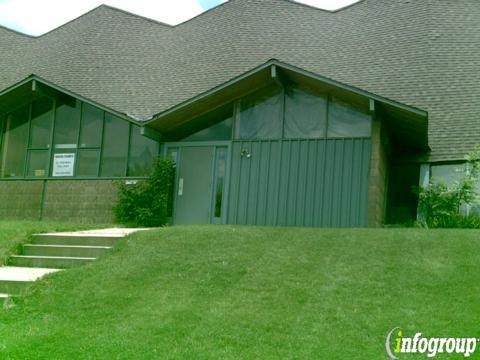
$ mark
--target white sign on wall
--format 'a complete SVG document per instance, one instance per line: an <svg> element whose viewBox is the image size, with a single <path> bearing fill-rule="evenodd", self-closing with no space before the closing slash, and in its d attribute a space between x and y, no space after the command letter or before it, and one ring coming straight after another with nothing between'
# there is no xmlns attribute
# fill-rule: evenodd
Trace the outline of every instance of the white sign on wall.
<svg viewBox="0 0 480 360"><path fill-rule="evenodd" d="M53 169L52 176L57 177L69 177L74 176L75 153L60 153L54 154L53 165Z"/></svg>

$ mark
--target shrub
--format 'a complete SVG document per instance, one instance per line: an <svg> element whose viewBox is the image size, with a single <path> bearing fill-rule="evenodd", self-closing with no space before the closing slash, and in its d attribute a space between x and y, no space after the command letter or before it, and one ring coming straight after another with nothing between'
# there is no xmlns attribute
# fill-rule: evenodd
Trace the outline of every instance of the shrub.
<svg viewBox="0 0 480 360"><path fill-rule="evenodd" d="M466 161L465 167L457 170L463 173L460 179L449 185L434 179L425 187L419 189L419 209L423 219L420 225L435 228L440 227L459 228L461 227L478 228L480 223L480 219L477 215L466 216L462 216L460 212L462 205L470 205L477 202L478 195L476 189L477 184L479 180L480 166L480 148L477 148L465 157Z"/></svg>
<svg viewBox="0 0 480 360"><path fill-rule="evenodd" d="M158 159L155 163L151 174L147 180L139 182L135 184L121 184L119 190L119 198L118 203L114 209L116 220L120 223L133 226L144 226L148 227L165 225L171 215L173 197L174 177L174 163L170 160Z"/></svg>

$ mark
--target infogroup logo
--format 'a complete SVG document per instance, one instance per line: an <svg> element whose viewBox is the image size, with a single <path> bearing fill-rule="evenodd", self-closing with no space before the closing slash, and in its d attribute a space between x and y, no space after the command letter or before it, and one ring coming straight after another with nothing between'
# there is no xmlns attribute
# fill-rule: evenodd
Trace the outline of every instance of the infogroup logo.
<svg viewBox="0 0 480 360"><path fill-rule="evenodd" d="M421 332L417 332L413 337L405 337L400 327L396 327L387 334L385 346L387 354L391 360L399 360L402 354L424 354L428 358L434 358L440 354L457 354L458 356L469 357L475 352L477 345L480 339L474 338L440 338L430 337L432 338L423 337Z"/></svg>

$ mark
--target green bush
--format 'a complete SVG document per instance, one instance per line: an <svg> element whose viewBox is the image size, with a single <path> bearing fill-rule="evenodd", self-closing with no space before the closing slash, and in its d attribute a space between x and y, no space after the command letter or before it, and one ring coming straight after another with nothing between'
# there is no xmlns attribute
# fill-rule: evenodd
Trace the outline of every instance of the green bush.
<svg viewBox="0 0 480 360"><path fill-rule="evenodd" d="M469 215L467 216L458 214L447 217L439 218L437 223L435 227L442 228L463 228L476 229L480 229L480 216L476 215Z"/></svg>
<svg viewBox="0 0 480 360"><path fill-rule="evenodd" d="M427 186L419 189L419 208L422 219L420 226L435 228L480 228L480 217L477 215L464 216L460 212L462 205L471 205L478 202L478 195L476 189L479 180L480 166L480 149L478 148L466 156L466 162L465 167L457 170L463 173L461 178L450 185L445 184L444 182L433 179Z"/></svg>
<svg viewBox="0 0 480 360"><path fill-rule="evenodd" d="M174 163L170 160L158 159L155 163L151 174L147 180L141 181L135 184L121 184L119 190L119 198L118 203L114 209L116 220L120 223L132 226L144 226L149 227L166 225L171 214L173 197L174 177L175 172L174 167Z"/></svg>

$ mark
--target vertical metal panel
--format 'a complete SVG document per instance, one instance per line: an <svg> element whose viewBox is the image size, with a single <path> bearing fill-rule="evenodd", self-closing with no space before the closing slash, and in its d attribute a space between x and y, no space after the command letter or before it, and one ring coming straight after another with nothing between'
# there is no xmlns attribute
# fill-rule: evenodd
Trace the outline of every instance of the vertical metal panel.
<svg viewBox="0 0 480 360"><path fill-rule="evenodd" d="M327 141L323 141L321 142L317 142L317 162L316 181L315 192L313 197L315 202L314 209L315 209L314 218L314 222L313 226L319 227L323 225L323 207L325 196L325 185L326 173L327 151Z"/></svg>
<svg viewBox="0 0 480 360"><path fill-rule="evenodd" d="M351 217L352 200L353 196L352 190L353 176L353 169L355 166L356 160L355 162L354 143L351 141L347 141L345 144L344 160L343 181L343 193L348 195L343 196L342 201L341 224L342 228L350 225L348 224L356 225L356 221L355 218L350 219Z"/></svg>
<svg viewBox="0 0 480 360"><path fill-rule="evenodd" d="M315 139L303 140L241 141L233 144L230 184L228 223L239 224L341 227L367 226L367 202L371 144L370 139ZM252 157L240 156L242 150L247 150Z"/></svg>
<svg viewBox="0 0 480 360"><path fill-rule="evenodd" d="M308 143L306 167L307 167L305 191L305 199L303 213L304 211L304 222L305 226L314 226L314 217L315 209L314 207L315 203L314 199L316 195L317 167L317 163L319 162L317 158L317 150L318 142L316 141L309 140Z"/></svg>
<svg viewBox="0 0 480 360"><path fill-rule="evenodd" d="M291 157L291 141L287 140L280 143L280 147L281 161L279 165L280 168L279 173L279 186L277 194L277 202L278 206L276 220L276 225L284 225L286 221L287 216L288 198L289 168L290 161Z"/></svg>
<svg viewBox="0 0 480 360"><path fill-rule="evenodd" d="M280 179L279 173L282 159L281 154L281 149L282 149L280 141L270 141L269 144L270 151L269 156L269 163L268 172L269 174L267 186L267 197L265 221L265 225L272 225L277 223L279 200L278 195L279 191Z"/></svg>
<svg viewBox="0 0 480 360"><path fill-rule="evenodd" d="M235 141L232 146L232 151L230 155L230 176L228 197L228 214L227 223L234 224L238 224L238 206L240 194L240 189L239 185L240 179L240 169L241 163L238 159L241 151L241 143Z"/></svg>
<svg viewBox="0 0 480 360"><path fill-rule="evenodd" d="M255 141L251 143L250 152L251 158L247 159L247 161L250 165L249 172L250 170L249 188L246 206L246 224L251 225L256 224L257 210L258 206L259 190L260 166L261 158L261 150L259 141ZM252 158L254 155L254 159Z"/></svg>
<svg viewBox="0 0 480 360"><path fill-rule="evenodd" d="M325 173L324 181L322 185L323 187L323 200L320 205L322 209L321 214L322 217L321 226L326 227L331 227L332 225L334 202L333 190L335 178L334 170L335 172L336 150L335 145L337 140L333 139L328 141L327 142L326 153L324 154L325 160L325 165L324 169Z"/></svg>
<svg viewBox="0 0 480 360"><path fill-rule="evenodd" d="M308 173L309 149L309 140L302 140L298 142L300 143L299 155L298 177L297 196L296 208L295 217L295 225L300 226L305 226L307 222L305 211L306 204L307 198L307 183L309 178Z"/></svg>
<svg viewBox="0 0 480 360"><path fill-rule="evenodd" d="M240 171L241 175L239 187L239 192L240 196L239 201L239 224L247 224L248 206L248 200L250 191L251 173L252 162L245 155L241 157L241 162ZM241 153L245 151L251 153L250 142L242 142Z"/></svg>
<svg viewBox="0 0 480 360"><path fill-rule="evenodd" d="M300 159L300 140L291 140L291 152L290 161L287 165L288 187L287 194L285 194L286 198L286 215L285 222L281 225L294 226L297 214L296 216L296 207L298 200L298 196L297 192L299 183L298 179L298 175Z"/></svg>
<svg viewBox="0 0 480 360"><path fill-rule="evenodd" d="M335 148L334 175L333 173L334 181L333 179L332 200L333 198L331 213L332 211L332 223L329 225L332 227L340 227L341 206L342 198L344 195L342 191L342 183L344 178L343 174L344 152L345 139L335 139ZM345 196L349 196L349 194L345 194Z"/></svg>
<svg viewBox="0 0 480 360"><path fill-rule="evenodd" d="M258 156L259 158L257 171L259 172L257 179L257 203L255 209L255 224L260 225L265 225L266 221L265 219L267 208L268 187L269 177L269 152L270 150L269 143L259 142L259 152Z"/></svg>
<svg viewBox="0 0 480 360"><path fill-rule="evenodd" d="M352 226L360 226L360 222L358 213L359 209L360 195L358 189L357 191L359 173L362 166L361 162L356 160L358 156L360 146L358 142L352 142L351 147L353 163L350 170L351 172L351 180L349 185L350 199L349 211L347 213L351 223L352 223Z"/></svg>

